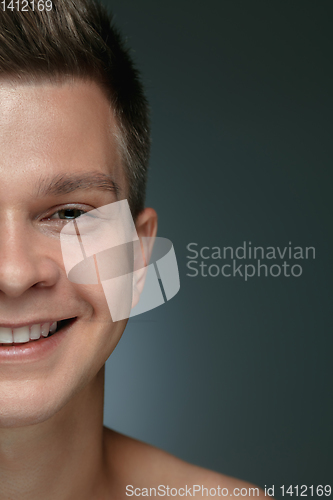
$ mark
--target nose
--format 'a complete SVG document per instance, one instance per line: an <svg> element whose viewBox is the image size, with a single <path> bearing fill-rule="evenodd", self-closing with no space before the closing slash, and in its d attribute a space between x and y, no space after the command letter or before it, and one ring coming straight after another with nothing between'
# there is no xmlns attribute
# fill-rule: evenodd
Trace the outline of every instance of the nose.
<svg viewBox="0 0 333 500"><path fill-rule="evenodd" d="M59 269L54 259L51 259L50 250L45 239L46 237L27 224L19 223L12 223L6 227L2 224L0 226L0 293L12 298L17 298L33 287L37 288L47 287L51 287L57 282L59 275Z"/></svg>

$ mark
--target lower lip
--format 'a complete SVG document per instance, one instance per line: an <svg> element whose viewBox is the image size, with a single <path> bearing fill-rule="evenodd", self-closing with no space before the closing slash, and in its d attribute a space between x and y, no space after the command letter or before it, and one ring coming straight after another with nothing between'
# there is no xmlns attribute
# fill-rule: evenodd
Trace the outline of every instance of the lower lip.
<svg viewBox="0 0 333 500"><path fill-rule="evenodd" d="M76 320L76 318L68 323L60 330L49 337L42 337L39 339L34 341L30 341L26 343L12 345L8 346L2 345L0 347L0 363L10 362L10 363L14 362L35 361L46 357L52 354L62 342L68 332L72 327Z"/></svg>

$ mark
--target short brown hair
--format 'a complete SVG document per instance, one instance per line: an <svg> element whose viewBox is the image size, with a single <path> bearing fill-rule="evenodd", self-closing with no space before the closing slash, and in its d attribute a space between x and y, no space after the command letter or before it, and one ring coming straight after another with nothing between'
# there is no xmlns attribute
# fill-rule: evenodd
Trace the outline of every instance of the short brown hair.
<svg viewBox="0 0 333 500"><path fill-rule="evenodd" d="M11 77L20 80L46 78L86 78L95 80L107 94L116 117L119 132L118 137L129 187L129 202L134 218L143 209L150 147L149 110L138 71L134 67L133 62L118 30L113 26L112 17L102 5L94 0L53 0L50 12L38 10L36 0L35 11L31 10L30 1L26 12L17 9L0 11L0 76Z"/></svg>

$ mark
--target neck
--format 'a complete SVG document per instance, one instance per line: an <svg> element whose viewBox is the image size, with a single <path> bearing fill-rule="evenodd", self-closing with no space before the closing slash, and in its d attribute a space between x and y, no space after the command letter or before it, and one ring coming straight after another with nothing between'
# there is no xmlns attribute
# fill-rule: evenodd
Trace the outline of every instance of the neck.
<svg viewBox="0 0 333 500"><path fill-rule="evenodd" d="M12 500L31 499L65 500L75 498L82 500L100 497L100 492L105 485L106 477L104 467L103 444L103 408L104 386L104 367L92 381L53 417L42 423L25 427L0 429L0 498L11 498Z"/></svg>

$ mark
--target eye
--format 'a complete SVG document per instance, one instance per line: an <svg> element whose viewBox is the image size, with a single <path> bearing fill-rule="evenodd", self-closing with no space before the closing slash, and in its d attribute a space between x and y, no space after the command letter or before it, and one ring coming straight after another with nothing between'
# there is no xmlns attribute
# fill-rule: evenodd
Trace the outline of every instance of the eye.
<svg viewBox="0 0 333 500"><path fill-rule="evenodd" d="M49 217L49 219L54 219L71 220L75 219L88 212L85 211L74 207L72 208L66 208L59 210Z"/></svg>

